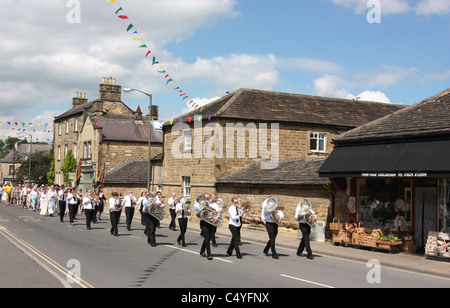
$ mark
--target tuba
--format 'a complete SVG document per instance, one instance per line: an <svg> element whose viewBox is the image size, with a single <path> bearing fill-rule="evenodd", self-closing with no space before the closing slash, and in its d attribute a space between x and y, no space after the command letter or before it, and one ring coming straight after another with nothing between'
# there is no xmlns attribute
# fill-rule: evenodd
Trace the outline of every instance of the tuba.
<svg viewBox="0 0 450 308"><path fill-rule="evenodd" d="M313 228L316 227L317 223L317 221L314 215L313 215L311 202L308 200L306 199L304 200L298 204L300 214L302 215L300 216L305 216L305 221L309 226Z"/></svg>
<svg viewBox="0 0 450 308"><path fill-rule="evenodd" d="M222 211L220 214L216 222L215 221L216 216L217 218L218 213L215 209L209 206L206 198L202 195L196 199L196 200L194 204L194 209L198 214L199 218L207 223L216 227L217 227L223 222L223 218ZM222 203L223 205L223 200Z"/></svg>
<svg viewBox="0 0 450 308"><path fill-rule="evenodd" d="M274 197L270 197L263 202L262 206L263 210L264 210L270 213L271 217L278 226L282 226L282 222L279 222L279 221L281 217L279 216L277 212L277 207L279 211L285 208L279 208L278 205L279 205L278 200Z"/></svg>
<svg viewBox="0 0 450 308"><path fill-rule="evenodd" d="M160 221L164 219L165 217L165 209L160 207L156 205L155 200L156 196L151 193L149 193L146 198L147 198L147 202L149 206L148 213Z"/></svg>

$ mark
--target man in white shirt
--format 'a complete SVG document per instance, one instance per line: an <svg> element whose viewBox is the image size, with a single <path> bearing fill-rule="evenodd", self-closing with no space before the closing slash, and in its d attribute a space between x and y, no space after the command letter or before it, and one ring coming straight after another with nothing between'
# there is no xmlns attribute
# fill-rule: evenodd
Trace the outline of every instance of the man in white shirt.
<svg viewBox="0 0 450 308"><path fill-rule="evenodd" d="M263 251L267 256L269 248L271 249L272 254L272 258L277 259L279 258L277 253L276 250L275 245L276 237L278 233L278 227L284 217L284 214L280 211L275 209L274 211L277 211L277 214L279 218L277 222L275 221L274 220L271 214L266 208L263 203L262 210L263 208L261 215L261 220L266 222L265 223L266 229L268 233L269 239ZM267 199L263 202L265 203L270 199Z"/></svg>
<svg viewBox="0 0 450 308"><path fill-rule="evenodd" d="M118 231L118 224L121 213L122 207L122 202L119 198L119 193L115 192L114 192L109 200L110 219L112 227L110 231L111 235L118 236L119 236Z"/></svg>
<svg viewBox="0 0 450 308"><path fill-rule="evenodd" d="M229 219L229 228L232 234L232 238L226 253L231 256L234 249L236 250L236 258L241 259L242 257L239 246L240 238L239 229L241 226L241 219L245 212L240 210L238 206L239 198L236 196L231 198L232 204L228 209Z"/></svg>
<svg viewBox="0 0 450 308"><path fill-rule="evenodd" d="M171 198L169 198L168 202L170 215L171 217L171 221L169 225L169 229L175 231L176 231L176 208L178 201L177 197L176 199L176 194L177 193L173 192Z"/></svg>
<svg viewBox="0 0 450 308"><path fill-rule="evenodd" d="M314 259L310 245L310 239L311 225L307 224L305 219L312 215L313 216L315 216L315 212L310 208L309 207L309 212L307 214L303 214L302 211L301 203L297 206L294 219L299 222L299 226L300 230L302 233L302 237L301 241L297 250L297 254L298 256L302 256L303 251L306 247L307 253L307 258L312 260L313 259Z"/></svg>
<svg viewBox="0 0 450 308"><path fill-rule="evenodd" d="M77 194L75 189L71 189L69 193L67 195L67 199L69 211L69 215L70 225L72 226L74 225L74 221L75 215L78 209L78 206L79 198Z"/></svg>
<svg viewBox="0 0 450 308"><path fill-rule="evenodd" d="M88 230L91 230L91 222L92 222L94 218L95 212L94 204L92 199L91 192L87 192L86 196L83 199L83 206L86 218L86 225Z"/></svg>
<svg viewBox="0 0 450 308"><path fill-rule="evenodd" d="M127 230L131 232L131 226L132 220L134 216L134 212L137 207L137 201L131 190L129 190L127 195L125 196L123 200L123 204L125 208L126 220Z"/></svg>

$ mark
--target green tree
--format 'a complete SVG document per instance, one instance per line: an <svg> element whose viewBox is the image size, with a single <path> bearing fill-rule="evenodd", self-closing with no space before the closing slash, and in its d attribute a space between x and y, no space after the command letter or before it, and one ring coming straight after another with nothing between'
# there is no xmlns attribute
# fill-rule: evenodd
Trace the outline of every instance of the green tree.
<svg viewBox="0 0 450 308"><path fill-rule="evenodd" d="M20 182L24 183L26 179L33 183L48 184L47 178L47 174L50 168L51 161L53 160L53 156L51 155L50 151L42 151L38 152L32 153L31 158L31 168L28 160L21 164L21 166L17 169L17 173L16 175Z"/></svg>
<svg viewBox="0 0 450 308"><path fill-rule="evenodd" d="M50 164L49 170L47 173L47 183L51 185L54 184L55 180L55 163L54 152L53 147L51 147L50 154L51 159Z"/></svg>
<svg viewBox="0 0 450 308"><path fill-rule="evenodd" d="M77 162L73 155L71 150L69 150L64 161L63 165L61 169L63 173L64 177L64 183L68 185L69 184L69 172L75 172L77 167Z"/></svg>

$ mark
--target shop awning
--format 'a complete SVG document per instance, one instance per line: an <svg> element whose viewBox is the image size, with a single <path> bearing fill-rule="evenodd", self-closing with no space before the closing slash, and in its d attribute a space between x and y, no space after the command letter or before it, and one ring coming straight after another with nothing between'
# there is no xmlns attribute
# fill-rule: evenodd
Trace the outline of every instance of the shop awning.
<svg viewBox="0 0 450 308"><path fill-rule="evenodd" d="M437 178L450 177L450 140L438 140L434 141L409 142L401 143L381 144L346 146L336 147L318 171L320 177L378 177L382 178L391 177L403 177L407 178L416 177L422 177Z"/></svg>

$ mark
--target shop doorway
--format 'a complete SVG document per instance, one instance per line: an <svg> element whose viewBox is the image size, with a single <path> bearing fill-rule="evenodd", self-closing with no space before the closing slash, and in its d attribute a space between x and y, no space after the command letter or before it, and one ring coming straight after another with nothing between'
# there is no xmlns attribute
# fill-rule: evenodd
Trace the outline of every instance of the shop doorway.
<svg viewBox="0 0 450 308"><path fill-rule="evenodd" d="M432 188L416 187L415 192L415 241L417 246L421 247L425 246L429 231L436 231L436 203L437 205L436 196L436 188Z"/></svg>

